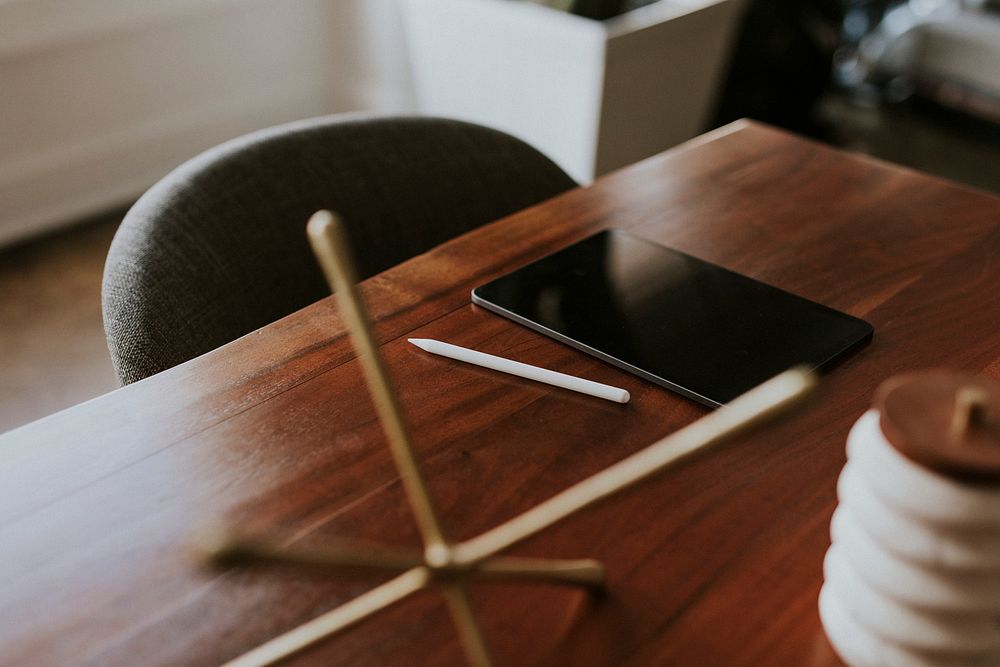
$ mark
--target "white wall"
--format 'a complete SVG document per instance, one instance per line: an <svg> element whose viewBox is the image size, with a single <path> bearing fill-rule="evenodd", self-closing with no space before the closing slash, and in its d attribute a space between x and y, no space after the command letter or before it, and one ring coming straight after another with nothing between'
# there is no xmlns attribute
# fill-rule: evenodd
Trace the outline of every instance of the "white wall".
<svg viewBox="0 0 1000 667"><path fill-rule="evenodd" d="M248 131L289 120L338 111L362 109L397 111L412 108L412 92L395 0L0 0L0 245L29 236L130 201L177 164L208 147Z"/></svg>

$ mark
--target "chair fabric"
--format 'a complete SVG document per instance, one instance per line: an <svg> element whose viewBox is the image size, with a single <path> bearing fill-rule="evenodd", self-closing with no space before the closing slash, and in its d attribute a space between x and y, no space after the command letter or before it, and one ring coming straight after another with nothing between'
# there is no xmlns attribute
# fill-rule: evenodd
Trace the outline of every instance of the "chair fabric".
<svg viewBox="0 0 1000 667"><path fill-rule="evenodd" d="M185 163L152 187L127 213L111 245L104 272L102 306L109 351L122 384L128 384L198 356L280 318L330 293L308 246L304 225L314 211L325 208L340 213L356 256L360 278L369 277L460 234L572 188L577 184L549 159L525 143L498 131L455 120L420 117L361 117L353 115L324 117L270 128L227 142Z"/></svg>

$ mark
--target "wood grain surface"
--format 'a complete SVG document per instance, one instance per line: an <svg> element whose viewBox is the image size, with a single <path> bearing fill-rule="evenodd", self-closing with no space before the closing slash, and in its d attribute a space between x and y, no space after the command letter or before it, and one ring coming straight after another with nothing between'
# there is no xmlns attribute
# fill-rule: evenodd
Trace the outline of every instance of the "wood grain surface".
<svg viewBox="0 0 1000 667"><path fill-rule="evenodd" d="M818 620L817 598L846 435L883 379L900 372L936 366L1000 378L1000 199L742 121L467 235L366 281L362 289L376 321L375 334L401 394L417 450L450 539L470 538L703 415L703 407L469 304L470 288L604 228L616 226L866 319L875 326L874 343L835 368L810 404L761 433L726 444L511 550L516 555L600 558L609 568L610 594L602 599L565 587L490 582L473 585L471 596L498 660L505 665L837 665ZM0 665L212 665L225 661L370 588L380 581L262 567L220 572L199 568L185 548L191 531L205 522L228 520L250 531L282 530L305 544L346 538L414 548L419 538L333 299L326 299L200 358L0 437ZM440 595L426 591L294 659L302 665L455 665L463 658ZM626 388L633 401L621 406L426 354L406 342L408 336L436 338Z"/></svg>

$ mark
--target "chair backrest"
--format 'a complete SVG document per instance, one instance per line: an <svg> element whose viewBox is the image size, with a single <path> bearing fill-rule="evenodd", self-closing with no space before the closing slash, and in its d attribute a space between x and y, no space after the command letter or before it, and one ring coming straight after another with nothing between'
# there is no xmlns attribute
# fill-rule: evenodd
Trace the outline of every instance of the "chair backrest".
<svg viewBox="0 0 1000 667"><path fill-rule="evenodd" d="M311 213L324 207L342 215L364 279L463 233L576 186L559 167L527 144L501 132L459 121L418 117L372 118L353 115L324 117L270 128L223 144L183 164L150 189L127 214L112 243L105 269L102 296L105 330L112 359L122 384L133 382L207 352L323 297L329 292L308 247L304 226Z"/></svg>

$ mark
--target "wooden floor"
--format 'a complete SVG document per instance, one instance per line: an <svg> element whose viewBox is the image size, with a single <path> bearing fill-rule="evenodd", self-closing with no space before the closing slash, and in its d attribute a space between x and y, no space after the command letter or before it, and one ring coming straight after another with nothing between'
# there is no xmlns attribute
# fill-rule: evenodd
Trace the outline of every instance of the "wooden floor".
<svg viewBox="0 0 1000 667"><path fill-rule="evenodd" d="M0 254L0 433L114 389L118 386L106 347L101 316L100 289L103 267L108 248L122 215L121 211L110 214L49 237L3 250Z"/></svg>

